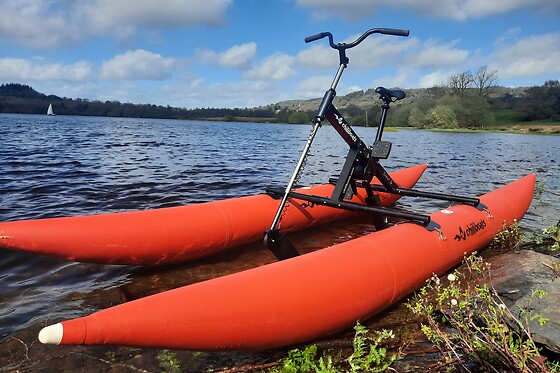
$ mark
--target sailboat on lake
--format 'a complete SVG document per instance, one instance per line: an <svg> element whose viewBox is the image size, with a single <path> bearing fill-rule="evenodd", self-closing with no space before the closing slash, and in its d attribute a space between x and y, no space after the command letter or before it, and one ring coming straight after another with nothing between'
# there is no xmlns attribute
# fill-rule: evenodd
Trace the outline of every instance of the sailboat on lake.
<svg viewBox="0 0 560 373"><path fill-rule="evenodd" d="M52 103L51 105L50 103L47 111L47 115L50 116L55 116L54 111L53 113Z"/></svg>

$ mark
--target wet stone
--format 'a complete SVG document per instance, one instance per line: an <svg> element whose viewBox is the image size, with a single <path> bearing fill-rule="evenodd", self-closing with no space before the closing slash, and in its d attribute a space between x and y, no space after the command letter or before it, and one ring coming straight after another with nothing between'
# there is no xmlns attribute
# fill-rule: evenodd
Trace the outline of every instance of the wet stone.
<svg viewBox="0 0 560 373"><path fill-rule="evenodd" d="M556 353L560 353L560 308L558 307L560 298L560 280L557 268L560 264L560 258L527 250L523 250L518 252L499 255L488 259L491 266L492 284L508 308L520 319L525 319L524 313L529 312L529 315L544 317L548 319L542 326L537 322L536 318L528 324L534 341L544 346L549 350ZM541 291L547 293L541 298L534 292Z"/></svg>

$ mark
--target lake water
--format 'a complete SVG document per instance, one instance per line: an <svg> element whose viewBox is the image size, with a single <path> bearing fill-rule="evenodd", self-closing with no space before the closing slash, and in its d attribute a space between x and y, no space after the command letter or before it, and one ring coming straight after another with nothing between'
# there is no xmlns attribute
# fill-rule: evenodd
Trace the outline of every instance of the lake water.
<svg viewBox="0 0 560 373"><path fill-rule="evenodd" d="M310 125L265 124L102 118L64 116L0 115L0 221L5 221L160 208L261 193L268 186L285 186L311 129ZM0 344L15 337L30 345L42 326L65 319L84 315L101 308L156 292L264 264L275 259L256 243L237 251L194 263L160 268L146 268L73 263L0 249ZM560 219L560 136L481 133L447 133L411 130L384 133L384 139L393 142L391 158L382 163L389 171L422 163L431 165L417 185L417 189L477 196L531 172L537 173L539 192L521 225L529 234L555 223ZM302 184L323 183L342 166L347 150L346 145L328 125L319 130L301 180ZM363 234L371 228L362 221L351 221L297 234L296 241L310 250ZM428 213L447 206L447 202L402 198L400 205L419 212ZM355 128L366 144L375 138L374 128ZM58 347L47 346L54 354Z"/></svg>

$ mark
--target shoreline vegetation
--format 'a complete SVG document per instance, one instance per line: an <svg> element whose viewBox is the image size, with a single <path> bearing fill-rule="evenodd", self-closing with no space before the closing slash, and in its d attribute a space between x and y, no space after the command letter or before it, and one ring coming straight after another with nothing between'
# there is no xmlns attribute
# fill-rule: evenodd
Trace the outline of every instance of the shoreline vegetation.
<svg viewBox="0 0 560 373"><path fill-rule="evenodd" d="M476 88L454 89L453 85L420 89L406 89L407 99L393 103L386 124L387 131L392 128L423 129L456 132L486 131L515 133L560 134L560 81L550 79L541 86L514 88L492 86L482 91ZM291 100L253 108L201 108L191 109L145 104L122 103L117 101L105 101L65 98L41 93L26 85L11 83L0 85L0 113L27 114L45 114L51 104L56 115L68 115L190 120L199 120L221 122L283 123L304 124L311 122L321 98L306 100ZM365 91L358 91L335 98L335 105L351 126L377 127L381 109L373 88Z"/></svg>
<svg viewBox="0 0 560 373"><path fill-rule="evenodd" d="M516 122L509 124L497 124L484 126L478 129L464 128L456 128L452 129L446 128L442 128L396 127L385 127L383 132L397 132L400 130L416 130L425 129L440 132L470 133L485 132L498 132L518 134L533 134L560 135L560 121L534 121L530 122ZM220 122L239 122L262 123L288 123L286 122L280 122L272 118L237 117L220 117L218 118L198 118L197 120ZM329 125L327 122L325 125Z"/></svg>

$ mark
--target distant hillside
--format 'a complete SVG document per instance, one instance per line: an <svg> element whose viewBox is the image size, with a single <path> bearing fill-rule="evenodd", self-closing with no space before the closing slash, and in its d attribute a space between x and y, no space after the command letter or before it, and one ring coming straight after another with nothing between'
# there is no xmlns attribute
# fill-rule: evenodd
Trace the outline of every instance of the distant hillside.
<svg viewBox="0 0 560 373"><path fill-rule="evenodd" d="M373 88L365 91L356 91L343 96L337 96L335 99L335 105L339 110L350 105L354 105L362 109L370 108L380 106L381 102L378 95ZM434 87L430 88L402 89L406 93L407 97L402 101L396 103L397 105L425 98L432 98L446 94L451 94L451 90L445 87ZM278 109L299 110L303 111L316 110L322 98L304 100L289 100L270 105ZM510 88L506 87L494 87L489 97L490 100L498 100L504 97L519 99L526 96L527 87ZM402 88L390 88L393 89L400 89Z"/></svg>
<svg viewBox="0 0 560 373"><path fill-rule="evenodd" d="M431 109L447 107L454 112L455 119L451 127L461 127L476 128L493 123L492 110L510 110L518 114L511 114L510 117L515 117L517 121L532 120L532 116L520 112L524 102L529 99L527 93L530 88L521 87L519 88L493 87L487 96L481 97L477 94L475 89L467 89L464 95L459 97L446 87L433 87L424 89L403 89L407 95L405 99L392 104L387 125L392 126L398 126L429 127L431 119L427 117L415 122L410 120L414 110L427 114ZM358 91L342 96L336 96L334 103L337 108L352 125L358 125L377 126L380 115L381 102L378 95L373 88L365 91ZM304 113L306 117L312 118L321 101L321 98L305 100L289 100L263 107L273 109L277 115L287 117L295 112ZM440 113L434 113L435 117Z"/></svg>
<svg viewBox="0 0 560 373"><path fill-rule="evenodd" d="M408 97L392 104L387 126L408 126L422 128L480 128L492 125L508 125L528 121L545 121L555 123L560 121L560 83L556 80L551 80L539 87L519 88L493 87L483 95L473 88L469 88L458 94L447 87L435 87L424 89L404 89ZM117 101L101 101L77 98L63 98L38 92L28 85L11 83L0 85L0 113L44 114L51 103L55 113L61 115L71 115L181 119L202 119L206 120L308 123L314 116L322 98L306 100L290 100L254 108L237 109L215 108L188 109L146 104L121 103ZM358 91L335 98L335 105L351 125L374 126L378 124L381 103L373 89Z"/></svg>
<svg viewBox="0 0 560 373"><path fill-rule="evenodd" d="M23 85L17 84L11 83L13 84L4 84L0 86L0 96L17 98L36 99L41 99L49 97L45 95L36 91L28 85ZM59 99L57 96L51 96L55 99Z"/></svg>
<svg viewBox="0 0 560 373"><path fill-rule="evenodd" d="M0 113L37 114L45 114L49 105L52 104L54 113L60 115L71 115L146 118L177 119L208 119L219 118L224 119L241 117L252 118L266 118L275 119L271 111L266 109L231 109L209 108L194 109L176 108L169 106L142 104L121 103L117 101L107 101L103 102L98 100L63 98L57 96L41 94L29 86L11 83L0 85Z"/></svg>

